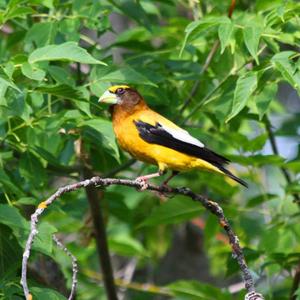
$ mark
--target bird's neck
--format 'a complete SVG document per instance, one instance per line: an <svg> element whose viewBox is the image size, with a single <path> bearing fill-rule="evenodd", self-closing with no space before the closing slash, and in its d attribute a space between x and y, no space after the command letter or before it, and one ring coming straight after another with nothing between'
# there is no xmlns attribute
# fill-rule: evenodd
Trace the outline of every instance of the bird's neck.
<svg viewBox="0 0 300 300"><path fill-rule="evenodd" d="M132 106L125 104L127 105L121 105L123 104L118 105L114 105L113 109L112 110L112 116L113 122L117 121L118 120L126 119L126 118L130 117L138 112L146 110L150 109L149 108L145 102L146 101L140 100L139 103L136 104Z"/></svg>

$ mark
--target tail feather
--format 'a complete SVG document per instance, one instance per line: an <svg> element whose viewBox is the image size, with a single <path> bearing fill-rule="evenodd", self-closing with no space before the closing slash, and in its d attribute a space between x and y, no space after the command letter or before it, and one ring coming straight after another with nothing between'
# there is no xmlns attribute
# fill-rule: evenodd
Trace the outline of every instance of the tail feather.
<svg viewBox="0 0 300 300"><path fill-rule="evenodd" d="M248 184L243 180L232 174L229 170L222 166L218 166L219 169L226 175L230 178L242 185L246 187L247 188L248 188Z"/></svg>

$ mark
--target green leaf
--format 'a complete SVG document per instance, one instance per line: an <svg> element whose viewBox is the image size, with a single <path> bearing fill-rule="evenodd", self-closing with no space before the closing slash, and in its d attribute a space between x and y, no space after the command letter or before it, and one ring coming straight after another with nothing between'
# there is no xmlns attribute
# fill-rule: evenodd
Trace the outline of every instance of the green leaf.
<svg viewBox="0 0 300 300"><path fill-rule="evenodd" d="M32 197L22 197L18 199L17 200L16 206L17 204L19 205L23 204L24 205L34 205L34 206L38 204L37 201L38 200Z"/></svg>
<svg viewBox="0 0 300 300"><path fill-rule="evenodd" d="M277 93L278 88L276 83L269 84L265 85L264 89L255 97L255 101L259 116L259 118L261 121L263 117L267 111L271 102L271 101L276 99Z"/></svg>
<svg viewBox="0 0 300 300"><path fill-rule="evenodd" d="M25 41L28 42L34 42L37 47L40 47L51 44L54 40L55 34L56 36L57 26L55 22L44 22L42 23L35 23L27 32L25 37Z"/></svg>
<svg viewBox="0 0 300 300"><path fill-rule="evenodd" d="M143 222L138 227L151 226L155 226L163 224L176 224L184 221L189 220L197 216L199 216L202 211L202 207L199 204L183 198L178 196L177 198L170 200L155 208Z"/></svg>
<svg viewBox="0 0 300 300"><path fill-rule="evenodd" d="M1 78L0 80L0 107L2 106L6 106L7 108L7 102L5 96L8 86L8 85L5 81L1 81Z"/></svg>
<svg viewBox="0 0 300 300"><path fill-rule="evenodd" d="M245 151L249 151L254 152L261 150L265 144L268 138L268 135L265 133L262 134L250 140L251 139L247 138L245 139L245 143L241 144L243 143L240 144L241 148Z"/></svg>
<svg viewBox="0 0 300 300"><path fill-rule="evenodd" d="M299 194L300 192L300 185L298 181L294 181L296 182L293 182L289 184L288 185L286 188L286 192L290 194Z"/></svg>
<svg viewBox="0 0 300 300"><path fill-rule="evenodd" d="M19 17L23 17L29 14L31 14L35 12L32 8L28 7L23 7L15 6L11 8L13 9L8 10L8 11L4 18L5 18L6 21L12 19Z"/></svg>
<svg viewBox="0 0 300 300"><path fill-rule="evenodd" d="M263 203L271 200L277 197L275 194L267 194L263 193L265 194L261 194L257 196L255 196L253 197L248 200L247 207L252 208L262 204Z"/></svg>
<svg viewBox="0 0 300 300"><path fill-rule="evenodd" d="M15 70L15 66L13 62L9 61L7 63L2 66L3 71L7 77L11 80L12 80L12 77Z"/></svg>
<svg viewBox="0 0 300 300"><path fill-rule="evenodd" d="M10 98L9 113L12 116L16 116L23 119L24 121L29 122L32 113L32 109L29 104L26 100L25 97L26 96L24 93L20 93L16 95L13 96L15 97Z"/></svg>
<svg viewBox="0 0 300 300"><path fill-rule="evenodd" d="M31 183L33 186L37 187L41 187L46 181L46 173L44 168L39 159L29 151L26 151L26 152L22 154L19 164L20 172L21 176L23 176L26 181Z"/></svg>
<svg viewBox="0 0 300 300"><path fill-rule="evenodd" d="M70 172L74 170L73 168L68 166L62 165L57 157L56 157L51 153L45 149L41 147L37 146L33 147L30 147L30 150L36 154L34 155L36 155L47 161L47 163L53 167L58 170L60 170L63 172Z"/></svg>
<svg viewBox="0 0 300 300"><path fill-rule="evenodd" d="M258 249L264 251L268 254L275 253L289 254L293 253L293 248L291 247L297 239L295 235L289 230L285 226L276 224L277 225L272 225L272 227L266 228L267 229L263 232L263 236L258 246Z"/></svg>
<svg viewBox="0 0 300 300"><path fill-rule="evenodd" d="M105 63L94 58L83 48L79 47L76 42L66 42L59 45L50 45L42 47L35 50L31 53L28 60L30 63L34 63L42 61L64 61L77 62L87 64L99 64L106 65Z"/></svg>
<svg viewBox="0 0 300 300"><path fill-rule="evenodd" d="M147 252L146 251L141 243L137 240L127 235L120 235L122 234L109 238L109 248L114 252L120 255L125 256L140 256L145 257Z"/></svg>
<svg viewBox="0 0 300 300"><path fill-rule="evenodd" d="M225 24L228 23L228 17L220 16L206 16L200 20L194 21L189 24L186 28L185 31L185 36L184 41L179 54L179 57L181 57L187 43L198 37L203 31L207 30L211 27L213 27L217 25L225 23Z"/></svg>
<svg viewBox="0 0 300 300"><path fill-rule="evenodd" d="M96 131L97 136L98 134L102 139L102 144L104 148L118 160L119 158L119 152L118 147L116 143L115 136L112 126L111 122L103 119L97 118L98 119L94 119L88 120L83 122L78 125L80 127L87 127L91 128Z"/></svg>
<svg viewBox="0 0 300 300"><path fill-rule="evenodd" d="M0 275L1 281L6 278L13 277L15 276L15 272L20 266L22 258L22 254L21 249L11 231L9 228L1 224L0 225Z"/></svg>
<svg viewBox="0 0 300 300"><path fill-rule="evenodd" d="M64 297L64 296L57 292L53 290L45 288L35 287L33 287L30 289L33 296L33 299L46 300L65 300L68 299Z"/></svg>
<svg viewBox="0 0 300 300"><path fill-rule="evenodd" d="M211 299L218 300L216 299L228 300L232 299L230 294L227 292L223 292L220 289L208 284L204 284L197 281L192 280L186 281L182 280L180 281L176 281L172 283L167 286L179 299L200 300L213 300Z"/></svg>
<svg viewBox="0 0 300 300"><path fill-rule="evenodd" d="M130 17L131 18L148 29L149 30L151 30L151 24L147 14L139 2L137 2L129 0L121 0L116 1L112 0L107 0L111 3L125 14L126 17Z"/></svg>
<svg viewBox="0 0 300 300"><path fill-rule="evenodd" d="M109 210L110 214L114 216L120 220L125 222L132 218L132 211L128 206L125 197L122 193L112 192L105 191L105 197L109 206ZM114 201L117 197L118 201Z"/></svg>
<svg viewBox="0 0 300 300"><path fill-rule="evenodd" d="M99 77L99 81L107 81L120 83L135 84L139 84L150 85L156 87L158 86L155 84L147 78L145 76L134 69L130 67L124 67L126 68L121 68L117 70L104 75L100 79Z"/></svg>
<svg viewBox="0 0 300 300"><path fill-rule="evenodd" d="M251 95L255 90L257 86L257 76L256 72L249 72L244 75L238 78L236 86L234 93L234 97L232 103L232 108L230 113L226 120L226 122L228 122L233 118L246 106L249 99Z"/></svg>
<svg viewBox="0 0 300 300"><path fill-rule="evenodd" d="M219 39L221 44L221 53L223 53L230 42L234 29L234 25L229 17L227 23L223 23L219 25L218 32Z"/></svg>
<svg viewBox="0 0 300 300"><path fill-rule="evenodd" d="M23 192L7 173L5 171L3 168L0 168L0 186L2 190L3 188L6 192L10 192L15 194L18 196L23 196Z"/></svg>
<svg viewBox="0 0 300 300"><path fill-rule="evenodd" d="M296 160L296 161L289 162L285 164L285 168L287 168L291 170L296 173L300 173L300 161Z"/></svg>
<svg viewBox="0 0 300 300"><path fill-rule="evenodd" d="M27 221L24 218L15 207L3 204L0 204L0 223L1 223L8 226L9 227L13 230L17 228L24 230L28 230L29 228Z"/></svg>
<svg viewBox="0 0 300 300"><path fill-rule="evenodd" d="M27 220L23 217L15 207L7 205L0 204L0 223L4 224L11 228L20 245L24 248L29 232L29 224ZM46 222L42 222L38 227L39 232L35 240L33 245L33 249L40 251L50 256L52 252L52 234L57 231L55 227Z"/></svg>
<svg viewBox="0 0 300 300"><path fill-rule="evenodd" d="M58 97L60 98L72 100L87 101L83 93L80 89L74 88L68 85L62 84L60 85L46 85L40 86L35 89L35 91L53 95Z"/></svg>
<svg viewBox="0 0 300 300"><path fill-rule="evenodd" d="M67 41L71 41L78 42L80 39L80 32L81 22L79 18L73 18L67 19L68 18L64 19L59 23L59 31L64 34Z"/></svg>
<svg viewBox="0 0 300 300"><path fill-rule="evenodd" d="M53 246L53 241L52 236L57 230L55 227L47 222L44 221L39 224L38 229L38 234L35 239L33 245L33 249L34 249L43 253L50 256L52 254Z"/></svg>
<svg viewBox="0 0 300 300"><path fill-rule="evenodd" d="M281 73L282 77L296 89L297 89L299 95L300 93L300 73L290 59L290 57L294 55L296 53L292 51L284 51L274 55L271 60L275 66L276 69Z"/></svg>
<svg viewBox="0 0 300 300"><path fill-rule="evenodd" d="M266 155L256 154L258 155L245 156L241 156L231 155L230 158L237 163L250 166L250 165L255 166L273 165L277 165L279 166L283 164L285 160L281 157L277 155Z"/></svg>
<svg viewBox="0 0 300 300"><path fill-rule="evenodd" d="M48 66L48 69L47 69L52 78L59 84L64 84L70 86L75 86L75 81L71 73L67 72L64 68L56 66Z"/></svg>
<svg viewBox="0 0 300 300"><path fill-rule="evenodd" d="M42 93L38 92L32 92L29 94L31 103L34 108L39 108L43 105L44 101L44 98Z"/></svg>
<svg viewBox="0 0 300 300"><path fill-rule="evenodd" d="M28 63L23 63L21 67L21 72L22 70L23 75L31 79L39 81L43 80L45 76L45 71L42 70L35 66Z"/></svg>
<svg viewBox="0 0 300 300"><path fill-rule="evenodd" d="M8 87L10 87L19 92L21 92L17 86L11 81L8 79L6 79L2 77L0 77L0 85L3 85L1 86L6 85Z"/></svg>
<svg viewBox="0 0 300 300"><path fill-rule="evenodd" d="M262 32L262 28L256 25L252 25L250 26L246 26L243 30L244 41L247 48L252 57L254 58L257 64L259 64L257 52L258 52L258 48L261 35Z"/></svg>

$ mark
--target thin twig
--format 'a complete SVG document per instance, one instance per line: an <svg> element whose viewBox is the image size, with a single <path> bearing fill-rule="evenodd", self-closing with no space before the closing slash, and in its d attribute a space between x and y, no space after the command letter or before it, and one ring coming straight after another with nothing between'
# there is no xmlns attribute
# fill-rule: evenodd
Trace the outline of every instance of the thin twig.
<svg viewBox="0 0 300 300"><path fill-rule="evenodd" d="M216 40L210 51L200 72L199 76L201 77L203 73L207 70L216 52L219 46L219 40ZM192 88L191 92L185 101L179 113L182 114L183 112L190 103L197 92L200 85L200 79L196 80Z"/></svg>
<svg viewBox="0 0 300 300"><path fill-rule="evenodd" d="M300 280L300 264L296 267L295 274L293 280L292 286L290 294L290 300L297 300L298 296L297 296L296 292L299 286Z"/></svg>
<svg viewBox="0 0 300 300"><path fill-rule="evenodd" d="M132 258L125 267L123 271L123 280L124 284L130 284L134 275L135 270L137 265L137 260L136 258ZM127 288L123 287L124 288L121 288L118 294L119 300L123 300L125 297Z"/></svg>
<svg viewBox="0 0 300 300"><path fill-rule="evenodd" d="M204 105L206 105L212 101L212 95L215 94L230 77L236 74L241 70L248 64L255 60L252 58L247 61L237 68L235 67L220 81L218 85L213 88L201 101L197 103L193 109L191 111L181 122L182 125L186 125L187 122L191 117L193 115ZM266 46L264 44L258 52L258 56L259 55L265 50Z"/></svg>
<svg viewBox="0 0 300 300"><path fill-rule="evenodd" d="M228 17L231 18L234 10L235 9L236 1L237 0L231 0L231 2L228 13Z"/></svg>
<svg viewBox="0 0 300 300"><path fill-rule="evenodd" d="M275 136L272 130L272 126L267 116L265 116L265 126L271 146L273 153L274 154L278 156L280 155L279 152L276 141ZM280 167L280 169L288 184L291 184L292 182L291 176L286 168L282 167ZM294 201L296 203L300 206L300 198L298 194L297 193L293 193Z"/></svg>
<svg viewBox="0 0 300 300"><path fill-rule="evenodd" d="M123 288L137 291L142 292L152 293L155 294L169 296L171 297L175 295L166 287L163 287L148 283L130 282L126 281L121 278L115 278L115 283L120 289ZM100 274L92 270L83 269L83 275L84 275L98 283L103 281L103 278L102 274Z"/></svg>
<svg viewBox="0 0 300 300"><path fill-rule="evenodd" d="M70 300L74 299L76 293L77 281L78 266L76 257L70 252L67 248L56 236L57 235L53 235L52 237L54 241L60 249L61 249L71 258L72 266L72 282L70 296L69 294L68 300Z"/></svg>
<svg viewBox="0 0 300 300"><path fill-rule="evenodd" d="M220 44L219 40L217 39L214 43L209 53L208 54L202 69L201 70L199 75L200 77L205 73L209 66ZM184 103L180 110L179 114L182 114L183 112L190 103L197 92L200 85L200 79L197 79L194 84L189 95L184 102ZM228 17L231 18L236 4L236 0L231 0L231 3L228 12Z"/></svg>
<svg viewBox="0 0 300 300"><path fill-rule="evenodd" d="M223 212L222 208L216 203L201 195L197 194L186 188L172 188L164 186L155 186L150 184L146 186L147 190L168 194L182 195L190 198L193 200L198 202L218 218L220 224L224 229L227 235L233 252L233 256L237 261L241 270L244 283L247 294L245 299L258 300L263 298L261 295L255 292L254 282L250 271L246 263L238 238L233 231L228 221ZM40 216L48 206L61 196L66 193L91 186L92 187L106 187L112 185L120 185L132 187L139 189L145 188L144 183L134 180L108 178L92 177L92 178L68 185L60 188L44 202L41 202L37 209L31 217L31 229L26 244L25 250L23 254L21 281L26 299L33 299L29 291L27 280L27 265L34 239L38 233L37 226Z"/></svg>

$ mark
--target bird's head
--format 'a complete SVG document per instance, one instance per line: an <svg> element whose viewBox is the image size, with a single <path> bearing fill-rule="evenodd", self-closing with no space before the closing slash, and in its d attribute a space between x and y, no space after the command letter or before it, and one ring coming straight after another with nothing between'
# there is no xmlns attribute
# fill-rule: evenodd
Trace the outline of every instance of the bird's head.
<svg viewBox="0 0 300 300"><path fill-rule="evenodd" d="M135 110L133 109L139 104L144 103L142 96L138 93L138 91L126 85L115 85L106 90L103 94L99 99L99 103L105 103L110 104L114 106L119 106L123 108L127 111Z"/></svg>

